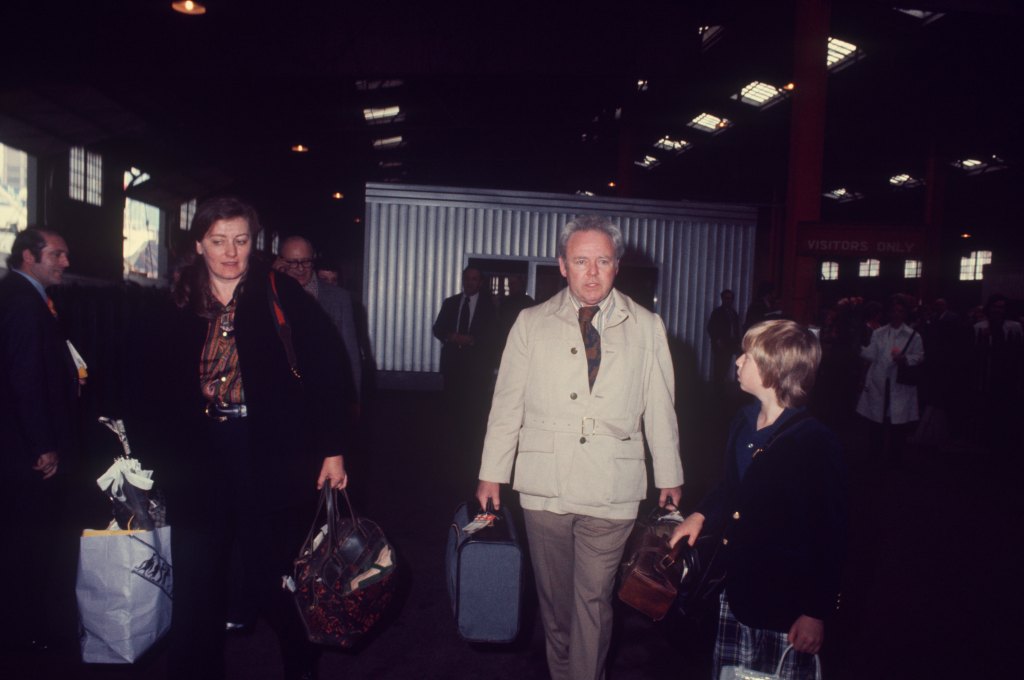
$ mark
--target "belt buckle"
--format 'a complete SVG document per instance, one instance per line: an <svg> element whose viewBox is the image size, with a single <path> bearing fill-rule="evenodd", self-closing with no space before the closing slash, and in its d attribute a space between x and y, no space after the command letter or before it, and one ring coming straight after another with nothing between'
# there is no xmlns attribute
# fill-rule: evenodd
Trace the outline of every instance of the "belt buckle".
<svg viewBox="0 0 1024 680"><path fill-rule="evenodd" d="M215 421L215 422L222 423L227 421L227 416L212 413L210 408L215 405L212 401L206 405L204 411L205 415Z"/></svg>
<svg viewBox="0 0 1024 680"><path fill-rule="evenodd" d="M581 425L581 435L585 436L594 435L596 430L596 419L592 417L583 417ZM588 429L588 420L589 422L589 432Z"/></svg>

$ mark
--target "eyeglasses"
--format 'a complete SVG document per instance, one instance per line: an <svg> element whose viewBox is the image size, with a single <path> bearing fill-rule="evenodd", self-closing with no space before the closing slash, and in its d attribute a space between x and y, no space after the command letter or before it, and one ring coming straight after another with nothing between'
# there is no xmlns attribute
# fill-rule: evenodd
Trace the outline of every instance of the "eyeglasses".
<svg viewBox="0 0 1024 680"><path fill-rule="evenodd" d="M313 266L314 260L312 259L308 259L292 260L286 259L282 262L292 269L308 269Z"/></svg>

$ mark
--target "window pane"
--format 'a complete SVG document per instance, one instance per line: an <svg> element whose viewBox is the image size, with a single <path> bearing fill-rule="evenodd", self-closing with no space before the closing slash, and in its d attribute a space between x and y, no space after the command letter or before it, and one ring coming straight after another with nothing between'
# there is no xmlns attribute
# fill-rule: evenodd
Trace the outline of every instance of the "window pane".
<svg viewBox="0 0 1024 680"><path fill-rule="evenodd" d="M69 197L74 200L85 201L85 150L81 147L71 147L69 154Z"/></svg>
<svg viewBox="0 0 1024 680"><path fill-rule="evenodd" d="M181 204L180 213L180 219L179 226L181 230L188 230L194 217L197 203L196 199L191 200Z"/></svg>
<svg viewBox="0 0 1024 680"><path fill-rule="evenodd" d="M126 198L124 217L124 240L123 251L125 275L132 274L151 279L158 279L161 275L161 227L160 209L130 198Z"/></svg>
<svg viewBox="0 0 1024 680"><path fill-rule="evenodd" d="M96 206L102 206L102 158L98 153L86 152L86 171L85 176L86 202Z"/></svg>
<svg viewBox="0 0 1024 680"><path fill-rule="evenodd" d="M859 277L879 277L880 261L876 259L868 259L860 261L859 266Z"/></svg>
<svg viewBox="0 0 1024 680"><path fill-rule="evenodd" d="M821 280L838 280L838 272L839 266L837 262L831 261L821 262Z"/></svg>
<svg viewBox="0 0 1024 680"><path fill-rule="evenodd" d="M27 227L28 171L28 155L22 151L0 144L0 253L6 256L10 251L16 234Z"/></svg>
<svg viewBox="0 0 1024 680"><path fill-rule="evenodd" d="M961 258L960 271L960 280L967 281L983 280L983 267L992 261L992 251L973 251L969 256Z"/></svg>
<svg viewBox="0 0 1024 680"><path fill-rule="evenodd" d="M920 278L922 274L922 261L918 260L906 260L904 270L904 278L909 279Z"/></svg>

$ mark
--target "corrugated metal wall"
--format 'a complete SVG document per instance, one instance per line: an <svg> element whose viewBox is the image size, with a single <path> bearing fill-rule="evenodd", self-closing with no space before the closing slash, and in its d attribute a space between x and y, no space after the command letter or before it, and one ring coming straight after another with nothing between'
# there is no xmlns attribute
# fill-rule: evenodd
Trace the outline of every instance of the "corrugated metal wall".
<svg viewBox="0 0 1024 680"><path fill-rule="evenodd" d="M605 214L619 222L630 254L659 268L655 310L664 318L669 334L693 350L703 376L708 374L710 359L705 325L722 288L733 288L741 315L750 301L755 241L756 209L744 206L597 198L536 193L444 188L387 184L367 184L364 295L370 336L379 371L436 372L439 364L440 344L431 334L431 325L444 299L461 291L460 273L471 256L555 258L557 234L563 224L578 214Z"/></svg>

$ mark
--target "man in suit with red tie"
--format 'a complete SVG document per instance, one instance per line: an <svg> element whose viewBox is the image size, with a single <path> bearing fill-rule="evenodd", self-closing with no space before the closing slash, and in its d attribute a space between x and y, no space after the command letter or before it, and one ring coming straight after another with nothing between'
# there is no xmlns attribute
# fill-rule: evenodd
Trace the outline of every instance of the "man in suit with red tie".
<svg viewBox="0 0 1024 680"><path fill-rule="evenodd" d="M53 231L30 228L17 235L7 261L8 273L0 282L0 449L0 514L5 524L5 557L0 562L0 582L8 585L0 640L20 651L39 650L54 631L49 630L44 592L55 590L48 577L54 565L57 536L52 528L61 521L56 509L63 502L57 489L57 474L66 472L74 456L76 409L80 378L71 347L64 336L46 288L62 284L63 273L69 265L67 245L62 237Z"/></svg>
<svg viewBox="0 0 1024 680"><path fill-rule="evenodd" d="M448 298L443 302L432 329L435 337L442 342L440 369L443 377L447 411L456 420L450 428L456 444L479 450L490 400L490 393L496 359L497 313L490 297L483 289L481 271L468 266L462 273L463 292Z"/></svg>
<svg viewBox="0 0 1024 680"><path fill-rule="evenodd" d="M558 262L568 287L542 304L522 310L512 328L501 361L483 450L476 496L481 505L500 506L500 486L514 480L524 514L547 649L548 667L552 680L603 680L612 627L611 588L641 501L649 495L644 446L649 447L660 506L679 503L683 481L674 398L674 371L663 320L613 287L625 246L620 228L605 216L583 216L566 223L558 238Z"/></svg>

